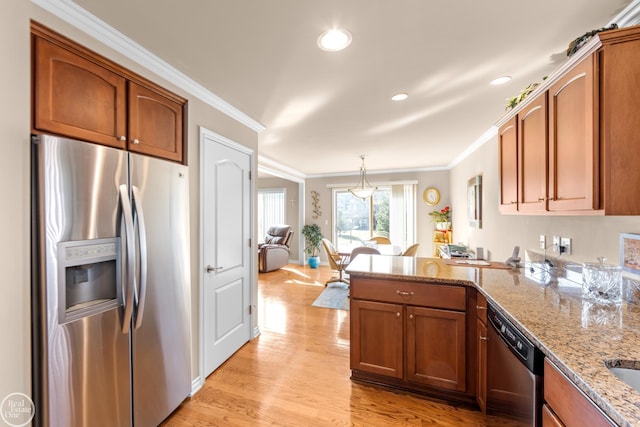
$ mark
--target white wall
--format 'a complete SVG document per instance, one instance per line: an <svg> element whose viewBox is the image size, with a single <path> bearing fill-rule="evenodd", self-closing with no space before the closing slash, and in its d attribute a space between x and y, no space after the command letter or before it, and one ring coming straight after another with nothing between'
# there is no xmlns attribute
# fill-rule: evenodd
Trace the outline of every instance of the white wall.
<svg viewBox="0 0 640 427"><path fill-rule="evenodd" d="M0 269L2 276L0 283L0 323L2 330L0 349L0 401L10 393L19 392L31 395L30 376L30 232L29 228L30 206L29 196L30 192L29 166L30 152L30 59L29 19L30 3L23 0L3 0L3 12L0 16L0 49L3 59L3 65L0 69L0 91L4 99L0 106L0 145L2 152L0 159L0 185L3 201L0 210L0 222L3 226L0 248Z"/></svg>
<svg viewBox="0 0 640 427"><path fill-rule="evenodd" d="M190 169L191 229L192 299L193 356L192 363L193 379L197 376L198 362L198 332L199 224L199 157L198 126L203 126L257 151L257 133L223 114L112 50L26 0L3 0L2 6L5 13L0 14L0 45L4 60L0 73L0 90L4 101L0 109L0 127L2 154L0 158L0 180L4 202L0 211L0 221L4 226L0 248L0 269L2 276L0 283L0 323L3 327L0 349L0 401L10 393L19 392L31 395L30 262L30 131L31 92L30 85L31 66L30 53L30 19L37 21L114 61L188 99L188 164ZM257 266L254 287L257 294Z"/></svg>
<svg viewBox="0 0 640 427"><path fill-rule="evenodd" d="M619 260L619 234L623 232L640 233L640 221L638 216L615 216L611 217L593 216L539 216L501 215L498 211L499 198L498 155L497 139L495 137L451 170L451 186L453 218L456 230L456 238L468 243L472 248L480 246L489 250L493 260L503 261L510 255L514 246L518 245L521 249L521 257L525 248L537 249L539 234L547 234L547 244L551 244L551 235L557 235L572 238L572 254L562 257L576 262L593 261L600 256L608 258L610 262L617 264ZM478 174L483 174L483 222L482 229L475 229L468 226L466 210L467 206L466 196L467 180Z"/></svg>

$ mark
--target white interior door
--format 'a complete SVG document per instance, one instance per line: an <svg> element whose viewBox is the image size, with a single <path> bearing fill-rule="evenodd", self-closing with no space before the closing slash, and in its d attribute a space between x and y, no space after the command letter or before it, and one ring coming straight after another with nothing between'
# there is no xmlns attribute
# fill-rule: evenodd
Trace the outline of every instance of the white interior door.
<svg viewBox="0 0 640 427"><path fill-rule="evenodd" d="M202 239L202 278L204 354L204 376L206 377L251 338L251 250L250 244L251 232L251 193L250 176L252 156L250 151L214 133L201 130L201 155Z"/></svg>

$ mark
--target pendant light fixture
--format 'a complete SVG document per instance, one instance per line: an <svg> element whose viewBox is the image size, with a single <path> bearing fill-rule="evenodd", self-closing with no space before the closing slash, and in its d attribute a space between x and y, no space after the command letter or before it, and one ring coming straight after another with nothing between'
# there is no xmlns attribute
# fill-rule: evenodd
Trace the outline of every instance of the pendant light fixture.
<svg viewBox="0 0 640 427"><path fill-rule="evenodd" d="M363 199L369 198L377 188L372 186L369 182L366 176L365 155L361 155L362 163L360 170L360 179L359 184L349 190L354 196Z"/></svg>

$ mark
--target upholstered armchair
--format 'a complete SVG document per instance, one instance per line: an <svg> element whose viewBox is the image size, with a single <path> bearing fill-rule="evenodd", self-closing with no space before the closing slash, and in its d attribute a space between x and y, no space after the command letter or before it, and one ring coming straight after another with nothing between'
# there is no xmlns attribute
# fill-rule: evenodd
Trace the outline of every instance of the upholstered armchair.
<svg viewBox="0 0 640 427"><path fill-rule="evenodd" d="M269 228L265 237L265 242L259 246L258 261L260 273L268 272L279 269L287 264L289 259L290 250L289 246L293 233L291 226L287 225L274 225Z"/></svg>

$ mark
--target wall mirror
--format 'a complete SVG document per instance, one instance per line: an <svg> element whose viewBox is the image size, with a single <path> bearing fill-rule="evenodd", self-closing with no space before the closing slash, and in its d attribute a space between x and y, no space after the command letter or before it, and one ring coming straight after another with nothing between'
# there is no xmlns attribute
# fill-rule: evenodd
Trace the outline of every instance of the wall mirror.
<svg viewBox="0 0 640 427"><path fill-rule="evenodd" d="M468 207L468 217L470 226L478 229L482 228L482 175L479 175L472 178L468 181L467 199Z"/></svg>

